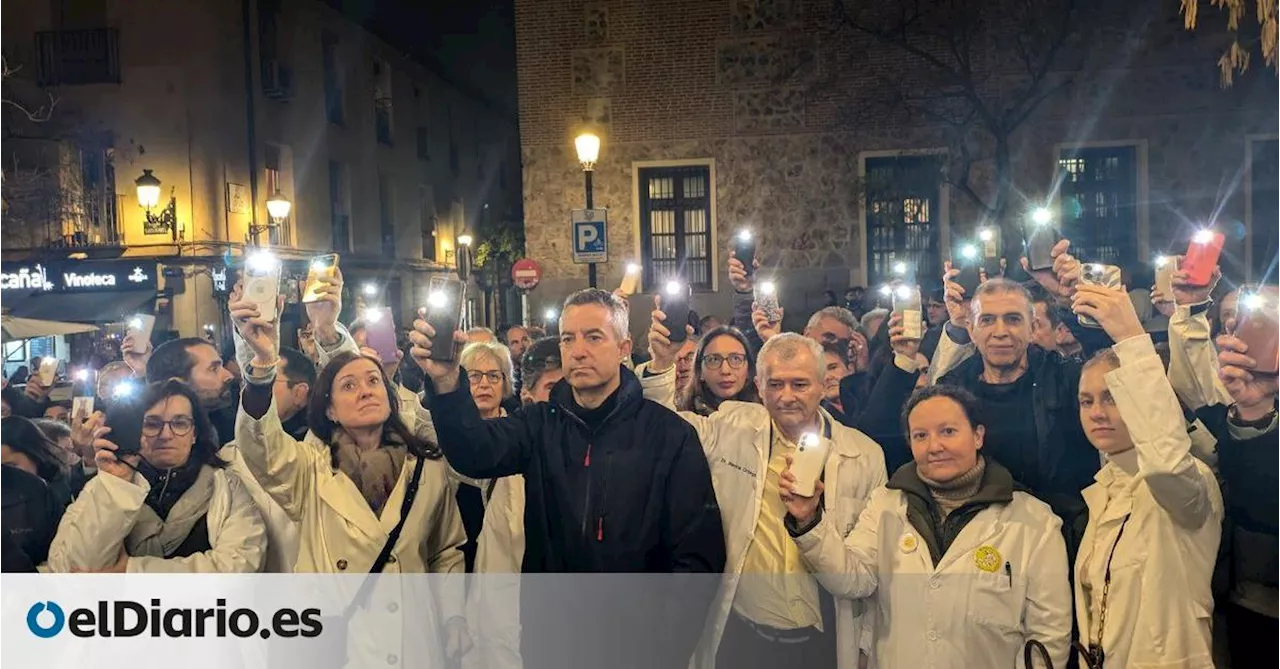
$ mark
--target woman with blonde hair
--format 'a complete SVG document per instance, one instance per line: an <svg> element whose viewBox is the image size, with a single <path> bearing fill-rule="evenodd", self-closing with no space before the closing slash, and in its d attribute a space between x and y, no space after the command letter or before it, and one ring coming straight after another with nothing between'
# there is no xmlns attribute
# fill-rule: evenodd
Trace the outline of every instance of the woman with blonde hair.
<svg viewBox="0 0 1280 669"><path fill-rule="evenodd" d="M468 597L468 618L478 647L467 659L468 666L495 668L520 666L520 641L518 576L521 572L524 553L524 519L525 497L524 477L517 475L475 482L483 502L483 521L476 530L475 572L487 575L474 581ZM487 420L507 416L503 403L514 394L513 368L509 347L493 341L470 342L461 352L459 362L465 372L472 397L482 417ZM465 498L460 494L460 506Z"/></svg>

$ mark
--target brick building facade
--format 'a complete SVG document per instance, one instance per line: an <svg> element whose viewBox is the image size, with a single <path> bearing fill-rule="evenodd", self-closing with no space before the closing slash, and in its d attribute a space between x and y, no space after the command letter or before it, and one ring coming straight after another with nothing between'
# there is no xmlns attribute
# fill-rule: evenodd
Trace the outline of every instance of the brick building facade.
<svg viewBox="0 0 1280 669"><path fill-rule="evenodd" d="M888 86L910 83L928 91L928 75L913 55L840 27L833 0L516 0L517 57L527 248L548 272L530 302L539 308L586 284L586 267L572 264L569 211L584 206L583 184L571 140L582 129L593 129L604 141L594 176L595 205L609 208L609 263L600 266L600 286L616 287L627 261L642 260L649 280L677 270L699 287L693 306L702 313L727 314L730 294L724 267L730 236L741 225L759 231L761 264L780 277L789 322L822 305L822 292L879 281L891 260L909 260L928 278L956 240L969 238L982 215L957 184L958 144L946 126L867 102ZM1052 95L1009 137L1013 196L1006 219L1049 198L1073 221L1064 225L1093 255L1128 262L1184 246L1190 226L1215 214L1234 235L1229 254L1242 276L1265 255L1275 256L1277 110L1275 73L1256 69L1229 91L1220 90L1214 65L1222 38L1206 24L1196 35L1183 32L1176 4L1146 1L1082 7L1078 29L1046 75L1047 89L1070 77L1074 82ZM1021 81L994 47L973 49L984 95L999 100L1015 94ZM968 173L972 189L985 197L991 193L994 167L979 159ZM990 139L978 138L976 151L990 149Z"/></svg>

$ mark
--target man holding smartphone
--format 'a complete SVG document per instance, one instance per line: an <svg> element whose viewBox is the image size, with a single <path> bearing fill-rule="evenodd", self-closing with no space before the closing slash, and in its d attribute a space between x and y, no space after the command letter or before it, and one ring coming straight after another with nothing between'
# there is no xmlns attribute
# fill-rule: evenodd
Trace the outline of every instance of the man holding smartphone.
<svg viewBox="0 0 1280 669"><path fill-rule="evenodd" d="M763 403L724 401L716 412L706 417L690 412L678 413L695 428L713 470L728 536L729 574L694 663L699 669L789 666L858 669L864 626L861 604L848 600L836 601L804 566L792 536L808 528L787 527L779 488L781 475L799 455L799 445L808 440L825 443L828 456L815 495L826 489L824 513L834 518L844 535L848 535L871 495L888 481L881 447L861 432L841 424L820 406L825 394L822 347L815 339L791 333L771 335L759 352L756 381ZM646 397L674 409L676 392L674 368L680 344L671 342L663 313L654 311L649 337L653 360L639 369Z"/></svg>
<svg viewBox="0 0 1280 669"><path fill-rule="evenodd" d="M567 298L559 325L564 379L553 387L549 403L534 404L504 418L482 420L471 397L456 356L431 355L435 346L462 346L467 336L458 332L451 341L434 342L435 330L424 320L414 322L412 357L427 375L424 404L431 411L440 445L451 466L464 476L482 479L524 474L526 484L524 573L603 573L616 575L595 589L557 587L551 579L525 579L521 587L522 655L526 667L603 666L684 666L691 657L725 565L724 537L709 470L695 431L687 423L657 404L644 400L638 378L621 364L632 350L626 305L608 292L589 288ZM626 577L622 574L669 573L662 579Z"/></svg>

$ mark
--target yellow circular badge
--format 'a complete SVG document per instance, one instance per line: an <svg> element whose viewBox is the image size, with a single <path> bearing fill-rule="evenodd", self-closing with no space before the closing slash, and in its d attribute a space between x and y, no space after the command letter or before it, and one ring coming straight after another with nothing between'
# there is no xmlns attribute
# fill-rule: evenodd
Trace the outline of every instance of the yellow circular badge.
<svg viewBox="0 0 1280 669"><path fill-rule="evenodd" d="M978 548L975 552L974 560L976 567L985 572L994 573L999 569L1001 562L1001 555L997 549L989 545L985 545Z"/></svg>
<svg viewBox="0 0 1280 669"><path fill-rule="evenodd" d="M918 540L912 533L905 533L900 539L900 548L903 553L909 554L914 552L918 547Z"/></svg>

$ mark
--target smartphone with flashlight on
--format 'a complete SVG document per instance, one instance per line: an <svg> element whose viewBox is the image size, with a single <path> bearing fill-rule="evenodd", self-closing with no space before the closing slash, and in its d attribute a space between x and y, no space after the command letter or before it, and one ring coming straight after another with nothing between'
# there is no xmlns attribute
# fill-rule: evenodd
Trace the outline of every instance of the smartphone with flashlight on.
<svg viewBox="0 0 1280 669"><path fill-rule="evenodd" d="M47 356L41 359L41 363L38 370L38 374L40 378L40 384L45 388L52 388L56 380L59 367L61 361L57 358L52 356Z"/></svg>
<svg viewBox="0 0 1280 669"><path fill-rule="evenodd" d="M904 337L919 340L923 337L922 314L922 297L918 286L901 284L894 289L893 296L892 311L901 317Z"/></svg>
<svg viewBox="0 0 1280 669"><path fill-rule="evenodd" d="M961 245L958 264L953 265L953 269L958 269L959 273L951 280L964 289L964 299L970 299L975 294L981 282L980 268L982 259L979 248L975 244L967 243Z"/></svg>
<svg viewBox="0 0 1280 669"><path fill-rule="evenodd" d="M430 359L437 361L452 361L456 359L453 337L461 322L465 296L465 284L456 279L441 277L434 277L429 281L426 311L426 322L435 330L435 335L432 339L432 348Z"/></svg>
<svg viewBox="0 0 1280 669"><path fill-rule="evenodd" d="M1188 284L1196 286L1207 286L1211 281L1213 270L1217 266L1225 241L1223 233L1209 229L1198 230L1193 236L1179 268L1188 275Z"/></svg>
<svg viewBox="0 0 1280 669"><path fill-rule="evenodd" d="M1120 288L1122 279L1121 268L1117 266L1095 263L1087 263L1082 267L1080 283L1082 284L1103 286L1109 288ZM1077 318L1080 324L1089 327L1097 328L1101 326L1091 317L1077 313Z"/></svg>
<svg viewBox="0 0 1280 669"><path fill-rule="evenodd" d="M145 352L150 346L150 342L156 320L156 316L149 314L135 314L129 318L127 322L128 334L132 337L135 351L140 352Z"/></svg>
<svg viewBox="0 0 1280 669"><path fill-rule="evenodd" d="M319 301L320 297L319 292L321 278L335 278L339 259L339 255L335 253L313 257L309 265L308 274L305 284L303 295L301 299L302 303L313 303Z"/></svg>
<svg viewBox="0 0 1280 669"><path fill-rule="evenodd" d="M274 254L264 250L258 250L248 255L245 262L243 283L244 299L255 304L259 311L259 318L265 321L275 321L277 317L277 303L280 285L281 264Z"/></svg>
<svg viewBox="0 0 1280 669"><path fill-rule="evenodd" d="M1155 279L1155 287L1167 300L1174 300L1173 287L1173 275L1177 268L1177 264L1172 257L1162 255L1155 259L1156 272Z"/></svg>
<svg viewBox="0 0 1280 669"><path fill-rule="evenodd" d="M763 280L754 285L754 298L755 308L763 312L771 325L779 323L782 317L776 283L771 280Z"/></svg>
<svg viewBox="0 0 1280 669"><path fill-rule="evenodd" d="M734 236L734 245L733 249L735 258L741 262L743 266L747 277L751 277L754 272L754 262L756 254L756 241L753 232L749 229L744 229L739 230Z"/></svg>
<svg viewBox="0 0 1280 669"><path fill-rule="evenodd" d="M1256 364L1252 371L1263 374L1275 375L1280 372L1280 288L1268 285L1240 295L1236 330L1234 336L1247 345L1247 355L1255 360Z"/></svg>
<svg viewBox="0 0 1280 669"><path fill-rule="evenodd" d="M385 364L396 364L398 350L394 318L390 307L366 307L364 314L364 318L367 346L373 349Z"/></svg>
<svg viewBox="0 0 1280 669"><path fill-rule="evenodd" d="M811 497L815 494L817 482L822 475L829 455L829 442L813 432L802 435L797 446L790 468L796 482L793 488L795 494L805 497Z"/></svg>
<svg viewBox="0 0 1280 669"><path fill-rule="evenodd" d="M91 395L88 396L79 395L72 397L72 410L71 415L72 421L72 425L78 425L84 421L94 412L95 402L95 398Z"/></svg>
<svg viewBox="0 0 1280 669"><path fill-rule="evenodd" d="M642 274L642 267L637 263L629 262L626 266L624 275L618 291L627 297L629 297L636 294L640 290Z"/></svg>
<svg viewBox="0 0 1280 669"><path fill-rule="evenodd" d="M1030 270L1041 270L1052 269L1053 265L1052 249L1062 239L1058 230L1052 223L1052 217L1047 209L1037 209L1023 227L1025 252Z"/></svg>
<svg viewBox="0 0 1280 669"><path fill-rule="evenodd" d="M661 309L665 315L664 325L670 332L668 338L670 342L675 343L685 342L688 335L686 327L689 322L689 313L690 291L687 285L680 281L672 279L665 282L661 296Z"/></svg>

